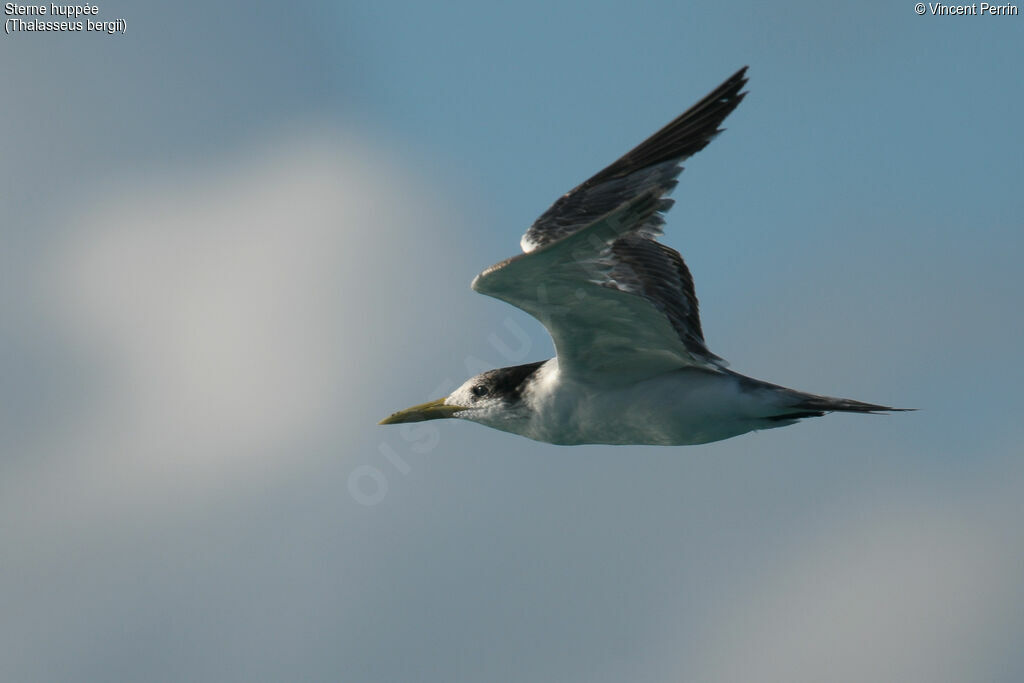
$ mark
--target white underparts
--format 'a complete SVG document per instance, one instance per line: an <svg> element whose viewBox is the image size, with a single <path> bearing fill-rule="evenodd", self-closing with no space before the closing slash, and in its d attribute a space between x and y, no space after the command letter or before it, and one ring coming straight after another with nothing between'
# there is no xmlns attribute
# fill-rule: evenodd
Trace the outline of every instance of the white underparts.
<svg viewBox="0 0 1024 683"><path fill-rule="evenodd" d="M686 445L717 441L758 429L777 427L788 423L765 419L779 413L786 400L785 390L775 391L768 385L755 389L731 373L722 373L696 368L684 368L620 386L595 385L577 381L559 372L557 359L552 359L539 368L523 387L521 408L508 415L494 411L465 417L489 426L544 442L567 445L584 444L625 444Z"/></svg>

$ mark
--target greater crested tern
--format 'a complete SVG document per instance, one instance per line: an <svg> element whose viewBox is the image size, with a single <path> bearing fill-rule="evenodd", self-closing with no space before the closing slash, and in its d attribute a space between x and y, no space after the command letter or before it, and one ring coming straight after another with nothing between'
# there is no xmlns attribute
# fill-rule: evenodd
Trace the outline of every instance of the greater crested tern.
<svg viewBox="0 0 1024 683"><path fill-rule="evenodd" d="M725 361L708 350L702 332L691 274L678 252L656 241L673 200L665 197L677 184L682 162L703 148L722 131L719 126L744 98L745 66L680 116L599 173L558 199L527 231L520 242L524 252L486 269L472 281L473 290L508 302L540 320L555 341L555 359L487 371L468 380L448 396L395 413L379 424L390 424L456 417L544 442L556 444L627 444L686 445L717 441L752 431L784 426L833 411L863 413L898 410L891 407L801 392L747 377L727 369Z"/></svg>

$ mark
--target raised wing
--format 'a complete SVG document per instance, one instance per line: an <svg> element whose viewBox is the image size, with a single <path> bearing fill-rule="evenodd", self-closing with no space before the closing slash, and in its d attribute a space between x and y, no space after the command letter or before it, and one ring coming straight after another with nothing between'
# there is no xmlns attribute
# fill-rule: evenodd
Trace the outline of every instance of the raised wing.
<svg viewBox="0 0 1024 683"><path fill-rule="evenodd" d="M705 347L691 275L679 253L653 239L662 233L663 215L674 203L665 196L676 184L682 161L708 144L720 131L718 126L745 96L739 92L746 82L745 67L690 109L607 168L559 199L523 236L524 253L488 268L473 281L473 289L515 305L539 319L553 336L561 369L593 381L630 381L686 365L718 369L725 363Z"/></svg>
<svg viewBox="0 0 1024 683"><path fill-rule="evenodd" d="M743 67L696 104L616 161L561 197L535 221L522 238L521 245L526 252L561 239L598 219L630 199L650 190L660 190L663 195L669 193L677 183L676 179L683 169L680 163L705 147L720 131L719 126L744 98L745 94L740 92L747 81L745 74L747 67ZM660 234L663 221L657 216L647 228L647 235L653 237ZM661 211L672 207L670 202Z"/></svg>

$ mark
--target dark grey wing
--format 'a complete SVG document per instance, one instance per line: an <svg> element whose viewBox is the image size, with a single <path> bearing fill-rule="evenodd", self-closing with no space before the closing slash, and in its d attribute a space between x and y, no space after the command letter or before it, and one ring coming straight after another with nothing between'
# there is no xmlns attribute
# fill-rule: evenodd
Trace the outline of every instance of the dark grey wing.
<svg viewBox="0 0 1024 683"><path fill-rule="evenodd" d="M522 238L522 249L527 252L570 235L640 194L652 191L661 195L668 194L675 186L684 160L701 150L720 132L719 126L746 95L740 91L747 82L745 66L689 109L616 161L560 198L534 222ZM664 221L659 214L642 231L650 237L657 236ZM668 200L661 209L661 214L672 206Z"/></svg>
<svg viewBox="0 0 1024 683"><path fill-rule="evenodd" d="M707 349L700 322L698 301L695 293L692 276L681 256L677 251L660 243L637 234L631 234L620 238L611 244L612 266L605 286L639 295L646 299L665 315L682 342L691 355L724 364L723 360Z"/></svg>
<svg viewBox="0 0 1024 683"><path fill-rule="evenodd" d="M689 109L614 163L562 197L535 222L523 237L522 246L527 254L548 249L587 229L621 207L646 196L654 201L654 210L647 212L606 244L603 252L584 259L591 262L589 283L642 298L666 319L685 348L685 355L693 361L719 366L725 363L706 347L700 322L698 302L689 270L678 252L655 241L664 223L664 215L674 203L665 196L675 187L685 159L704 148L722 130L718 127L746 96L741 91L747 81L744 67ZM533 273L536 282L544 286L542 273Z"/></svg>

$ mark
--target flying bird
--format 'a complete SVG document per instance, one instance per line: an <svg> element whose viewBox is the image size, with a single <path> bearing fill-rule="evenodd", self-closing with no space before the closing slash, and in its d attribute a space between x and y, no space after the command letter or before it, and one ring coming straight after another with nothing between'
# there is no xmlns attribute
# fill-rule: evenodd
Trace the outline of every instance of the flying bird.
<svg viewBox="0 0 1024 683"><path fill-rule="evenodd" d="M472 281L473 290L505 301L539 319L554 340L555 359L487 371L468 380L448 396L394 413L379 424L392 424L444 418L464 419L543 442L566 445L591 444L689 445L722 440L751 431L780 427L830 412L874 413L899 409L847 399L810 394L747 377L728 369L726 362L706 347L691 275L679 252L658 242L683 163L721 133L720 125L745 97L746 66L690 108L625 155L561 197L531 225L520 242L523 252L486 269Z"/></svg>

